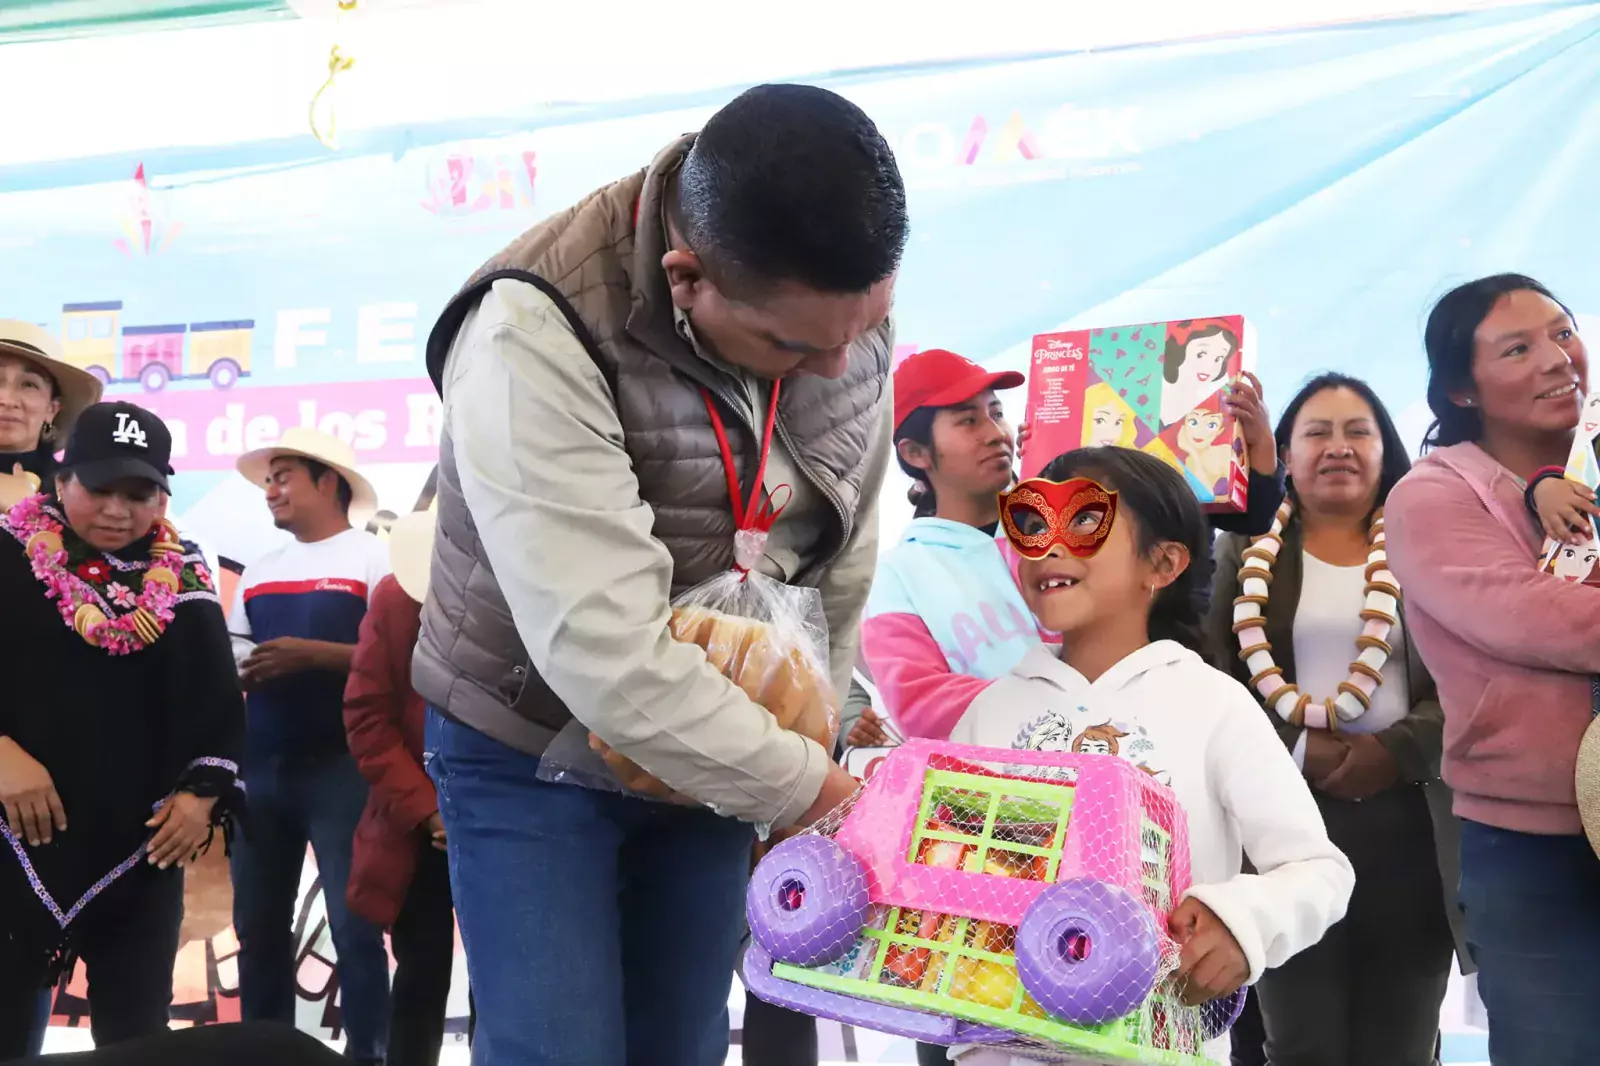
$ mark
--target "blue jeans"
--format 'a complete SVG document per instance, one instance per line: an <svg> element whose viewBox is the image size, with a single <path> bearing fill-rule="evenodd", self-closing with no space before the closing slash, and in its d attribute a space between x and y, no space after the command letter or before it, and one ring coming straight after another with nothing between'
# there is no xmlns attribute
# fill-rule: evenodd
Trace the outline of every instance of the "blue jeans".
<svg viewBox="0 0 1600 1066"><path fill-rule="evenodd" d="M1479 969L1478 989L1489 1017L1490 1060L1496 1066L1592 1066L1597 1060L1595 1017L1600 989L1600 862L1583 836L1541 836L1512 832L1463 820L1461 843L1461 899L1465 912L1467 945Z"/></svg>
<svg viewBox="0 0 1600 1066"><path fill-rule="evenodd" d="M438 788L441 813L447 830L451 880L478 1016L473 1066L722 1066L729 1046L728 998L743 930L743 901L753 842L751 827L708 812L535 779L539 760L429 711L426 740L428 770Z"/></svg>
<svg viewBox="0 0 1600 1066"><path fill-rule="evenodd" d="M231 868L234 891L234 926L239 939L240 994L242 1019L295 1022L297 951L294 928L297 897L308 842L315 856L335 948L340 1014L347 1040L346 1058L375 1062L384 1059L388 1020L389 964L381 930L347 910L345 895L352 859L352 837L367 799L368 787L351 755L248 760L243 768L249 792L248 830L235 840Z"/></svg>

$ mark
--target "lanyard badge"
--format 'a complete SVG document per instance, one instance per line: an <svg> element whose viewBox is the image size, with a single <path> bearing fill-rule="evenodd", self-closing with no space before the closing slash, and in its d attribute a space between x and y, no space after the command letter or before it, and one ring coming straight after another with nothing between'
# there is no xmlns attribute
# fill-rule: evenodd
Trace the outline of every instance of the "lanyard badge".
<svg viewBox="0 0 1600 1066"><path fill-rule="evenodd" d="M1043 559L1058 544L1074 557L1090 558L1102 548L1114 524L1117 508L1117 493L1088 478L1075 478L1062 482L1033 478L1021 482L999 496L1002 526L1008 539L1020 556L1032 560Z"/></svg>
<svg viewBox="0 0 1600 1066"><path fill-rule="evenodd" d="M787 484L781 485L769 494L763 487L774 432L782 380L774 380L772 387L760 442L758 463L750 499L744 500L734 455L724 422L710 392L702 387L701 392L718 445L724 468L735 526L734 549L736 570L746 576L757 566L763 556L768 534L793 493Z"/></svg>

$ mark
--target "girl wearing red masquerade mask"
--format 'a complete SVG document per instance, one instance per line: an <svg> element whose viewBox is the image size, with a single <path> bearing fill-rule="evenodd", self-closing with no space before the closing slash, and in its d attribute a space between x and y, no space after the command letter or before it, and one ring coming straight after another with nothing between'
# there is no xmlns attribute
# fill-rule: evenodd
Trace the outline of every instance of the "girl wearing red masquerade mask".
<svg viewBox="0 0 1600 1066"><path fill-rule="evenodd" d="M1075 557L1088 558L1096 554L1109 535L1115 518L1117 496L1089 478L1075 478L1062 483L1036 478L1021 483L1000 495L1002 526L1013 547L1022 558L1032 561L1043 560L1058 544Z"/></svg>
<svg viewBox="0 0 1600 1066"><path fill-rule="evenodd" d="M1194 888L1170 915L1169 929L1184 949L1173 981L1191 1004L1230 994L1314 943L1343 915L1354 881L1349 861L1330 842L1306 783L1249 691L1200 657L1203 576L1189 565L1210 551L1210 534L1196 499L1180 473L1146 453L1114 447L1074 450L1054 460L1040 475L1001 495L1002 527L1019 555L1022 593L1042 626L1063 636L1059 650L1040 644L1010 673L975 698L951 736L958 742L987 746L1104 752L1130 760L1174 790L1188 817ZM968 1066L1023 1061L976 1049L957 1058ZM1226 1059L1226 1037L1207 1053ZM1257 871L1241 874L1246 850Z"/></svg>

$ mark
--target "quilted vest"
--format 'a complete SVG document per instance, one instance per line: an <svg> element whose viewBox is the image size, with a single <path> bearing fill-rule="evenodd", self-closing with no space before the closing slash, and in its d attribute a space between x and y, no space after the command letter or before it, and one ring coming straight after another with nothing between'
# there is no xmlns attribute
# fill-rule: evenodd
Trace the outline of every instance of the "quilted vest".
<svg viewBox="0 0 1600 1066"><path fill-rule="evenodd" d="M491 285L504 278L536 286L561 311L612 391L642 498L654 512L653 534L668 548L674 562L673 595L731 567L734 526L719 449L700 389L709 390L723 414L747 499L752 491L759 449L757 419L741 383L699 355L677 332L662 258L666 250L661 211L664 188L693 142L692 134L667 147L648 168L592 194L570 209L536 225L478 271L443 311L426 344L428 371L440 393L445 363L461 323ZM531 665L461 492L448 427L441 439L437 502L438 534L413 670L413 685L426 700L448 716L522 751L539 755L572 715ZM784 381L773 447L784 447L836 514L793 581L814 585L851 535L877 403L887 387L893 342L887 325L856 343L845 375L833 381L803 374Z"/></svg>

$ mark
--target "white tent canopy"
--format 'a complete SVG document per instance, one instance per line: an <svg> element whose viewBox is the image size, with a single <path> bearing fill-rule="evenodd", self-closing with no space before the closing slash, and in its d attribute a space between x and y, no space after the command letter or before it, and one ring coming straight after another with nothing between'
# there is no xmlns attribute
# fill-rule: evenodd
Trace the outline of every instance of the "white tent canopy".
<svg viewBox="0 0 1600 1066"><path fill-rule="evenodd" d="M959 11L911 3L814 0L800 17L740 0L703 0L689 8L628 0L598 6L513 0L360 0L354 14L338 15L335 0L290 0L301 19L7 45L0 52L0 98L9 102L0 125L0 166L135 151L155 146L208 146L303 135L311 96L327 76L330 49L336 44L357 63L335 86L339 128L346 131L492 115L524 115L551 103L612 101L850 70L939 61L1046 53L1500 6L1507 0L1295 0L1225 0L1187 5L1151 0L1092 5L1058 0L1005 0Z"/></svg>

